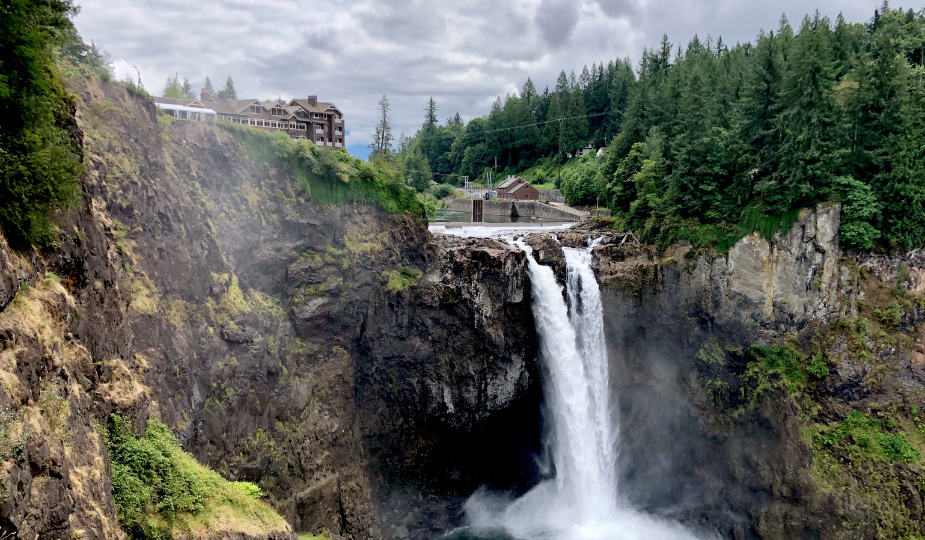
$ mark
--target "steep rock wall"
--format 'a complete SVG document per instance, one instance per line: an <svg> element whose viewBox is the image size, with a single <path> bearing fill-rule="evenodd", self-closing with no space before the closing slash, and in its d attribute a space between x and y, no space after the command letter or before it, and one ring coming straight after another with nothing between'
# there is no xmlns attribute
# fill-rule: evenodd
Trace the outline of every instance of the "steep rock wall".
<svg viewBox="0 0 925 540"><path fill-rule="evenodd" d="M837 246L838 206L821 206L805 212L786 234L777 234L770 242L756 235L747 236L722 257L705 256L679 244L663 252L610 234L594 251L603 287L606 329L621 424L621 485L627 497L643 508L711 528L730 538L892 538L921 534L922 500L925 489L920 457L924 442L921 412L925 390L925 373L922 369L922 259L920 251L890 257L841 253ZM778 344L796 353L792 371L769 369L750 347L756 344ZM909 441L908 459L870 451L878 445L859 431L849 432L848 418L860 419L874 440ZM602 233L589 230L559 236L563 242L577 244ZM545 256L554 267L558 257L550 251Z"/></svg>
<svg viewBox="0 0 925 540"><path fill-rule="evenodd" d="M0 501L0 524L29 538L121 538L110 495L108 461L98 426L114 411L130 417L141 430L149 417L169 425L188 451L230 480L256 481L297 531L328 531L340 537L377 539L402 525L380 520L378 504L409 524L406 504L389 504L392 484L399 477L413 481L412 499L423 491L442 504L507 465L522 475L516 459L486 472L467 453L477 445L466 436L488 430L509 434L524 432L522 418L505 414L524 409L535 420L537 396L532 330L506 332L529 317L523 256L501 247L472 263L459 258L464 247L437 244L415 215L391 215L372 205L324 206L304 196L288 173L252 159L230 133L216 126L159 118L151 102L129 95L122 86L88 78L69 83L78 100L77 119L85 137L84 205L58 217L60 249L50 255L14 253L0 244L0 325L6 389L0 393L0 406L10 410L1 450L10 496ZM512 455L533 443L511 435ZM443 323L456 328L450 335L431 335ZM457 465L448 470L436 465L444 456ZM290 537L289 530L268 533L267 539ZM452 508L445 519L459 518Z"/></svg>

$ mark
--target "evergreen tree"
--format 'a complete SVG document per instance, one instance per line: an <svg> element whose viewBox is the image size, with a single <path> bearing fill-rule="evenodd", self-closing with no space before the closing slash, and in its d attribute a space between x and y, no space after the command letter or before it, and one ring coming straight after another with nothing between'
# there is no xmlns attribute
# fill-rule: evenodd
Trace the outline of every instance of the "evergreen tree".
<svg viewBox="0 0 925 540"><path fill-rule="evenodd" d="M892 36L897 32L892 24L884 24L876 33L868 51L861 54L856 66L849 76L851 81L857 83L857 89L847 100L853 123L850 129L851 151L849 158L849 172L854 178L863 179L870 183L878 196L882 194L883 186L889 182L894 157L899 151L900 137L903 131L909 93L908 68L904 59L895 46Z"/></svg>
<svg viewBox="0 0 925 540"><path fill-rule="evenodd" d="M588 144L588 121L583 97L583 93L580 88L577 88L569 94L567 113L567 118L563 124L563 144L565 152L573 154Z"/></svg>
<svg viewBox="0 0 925 540"><path fill-rule="evenodd" d="M652 239L666 213L665 206L665 177L667 165L664 154L664 137L656 126L650 133L645 142L645 156L638 172L633 175L633 179L635 186L636 198L630 205L628 213L628 219L633 229L641 232L643 236Z"/></svg>
<svg viewBox="0 0 925 540"><path fill-rule="evenodd" d="M437 115L437 106L432 96L431 95L425 108L425 116L424 129L436 127L438 122Z"/></svg>
<svg viewBox="0 0 925 540"><path fill-rule="evenodd" d="M182 85L179 81L178 74L173 77L168 77L163 92L163 97L175 99L188 99Z"/></svg>
<svg viewBox="0 0 925 540"><path fill-rule="evenodd" d="M183 94L186 99L195 99L195 94L193 93L191 84L188 78L184 78L183 84L182 85L181 90Z"/></svg>
<svg viewBox="0 0 925 540"><path fill-rule="evenodd" d="M543 128L542 142L544 151L547 155L555 155L558 160L564 159L564 152L561 144L560 137L562 129L562 115L559 103L559 97L557 93L553 93L551 97L545 124Z"/></svg>
<svg viewBox="0 0 925 540"><path fill-rule="evenodd" d="M881 229L886 239L897 243L903 248L907 250L925 246L925 144L921 143L925 140L925 87L916 82L912 88L902 116L904 123L902 133L896 135L897 142L890 144L897 152L891 156L892 166L889 176L880 187L880 204L882 208L882 224Z"/></svg>
<svg viewBox="0 0 925 540"><path fill-rule="evenodd" d="M216 93L209 77L207 75L203 89L203 90L207 91L211 96L215 97Z"/></svg>
<svg viewBox="0 0 925 540"><path fill-rule="evenodd" d="M780 111L780 100L781 82L784 69L783 62L782 41L772 34L761 34L752 54L752 60L744 74L744 80L740 99L733 108L733 128L736 132L731 154L736 158L734 165L735 179L729 195L736 205L743 206L752 198L754 184L770 180L773 172L777 170L776 160L779 155L778 148L780 141L774 122Z"/></svg>
<svg viewBox="0 0 925 540"><path fill-rule="evenodd" d="M799 33L793 39L784 79L782 95L783 110L776 121L776 132L783 141L779 148L777 161L778 168L769 179L757 183L756 190L774 212L782 212L823 199L831 195L838 164L844 153L839 130L839 116L832 97L835 73L831 44L831 31L828 20L817 13L814 17L805 17Z"/></svg>
<svg viewBox="0 0 925 540"><path fill-rule="evenodd" d="M570 91L570 87L568 77L564 70L559 73L554 91L559 97L562 101L563 96L567 96Z"/></svg>
<svg viewBox="0 0 925 540"><path fill-rule="evenodd" d="M636 80L631 63L628 59L618 61L614 65L613 76L607 89L608 95L608 115L606 121L605 136L611 138L616 134L623 123L624 117Z"/></svg>
<svg viewBox="0 0 925 540"><path fill-rule="evenodd" d="M581 73L578 78L577 84L579 88L583 90L587 90L590 85L592 81L591 74L586 65L584 65Z"/></svg>
<svg viewBox="0 0 925 540"><path fill-rule="evenodd" d="M370 159L379 158L390 158L392 146L393 137L390 124L390 104L385 94L378 102L379 110L379 120L374 131L374 136L369 148L372 148Z"/></svg>
<svg viewBox="0 0 925 540"><path fill-rule="evenodd" d="M238 98L234 84L233 79L229 76L226 81L225 85L223 89L226 95L226 98L232 100L237 100Z"/></svg>
<svg viewBox="0 0 925 540"><path fill-rule="evenodd" d="M427 192L430 188L430 183L433 179L433 175L428 162L418 146L409 152L403 160L404 175L408 182L419 192Z"/></svg>
<svg viewBox="0 0 925 540"><path fill-rule="evenodd" d="M723 149L718 134L711 132L715 113L712 109L711 95L704 83L702 67L698 61L709 57L712 53L695 39L690 44L685 62L690 70L685 87L680 98L678 120L675 127L677 133L672 144L673 157L672 162L673 170L668 182L670 189L670 202L678 215L685 218L705 216L713 222L722 217L719 213L720 200L725 172L723 164Z"/></svg>
<svg viewBox="0 0 925 540"><path fill-rule="evenodd" d="M526 82L523 85L521 90L520 97L522 99L529 104L533 102L538 96L537 91L534 84L530 78L528 77Z"/></svg>

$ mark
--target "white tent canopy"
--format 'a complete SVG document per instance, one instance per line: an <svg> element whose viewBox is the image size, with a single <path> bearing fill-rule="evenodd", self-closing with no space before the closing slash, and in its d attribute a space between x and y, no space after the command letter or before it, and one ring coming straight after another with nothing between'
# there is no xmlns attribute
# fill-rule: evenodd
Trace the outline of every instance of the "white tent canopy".
<svg viewBox="0 0 925 540"><path fill-rule="evenodd" d="M205 108L191 107L180 105L160 103L156 103L157 108L167 111L170 115L178 118L198 121L213 120L218 120L218 115L214 110Z"/></svg>

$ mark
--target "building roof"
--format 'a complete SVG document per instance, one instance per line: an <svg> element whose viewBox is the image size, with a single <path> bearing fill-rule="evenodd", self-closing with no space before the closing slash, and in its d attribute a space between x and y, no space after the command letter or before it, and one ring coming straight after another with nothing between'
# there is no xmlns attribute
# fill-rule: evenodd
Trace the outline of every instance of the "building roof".
<svg viewBox="0 0 925 540"><path fill-rule="evenodd" d="M197 99L178 99L162 97L154 97L155 103L177 105L194 108L198 107L211 109L220 114L245 114L249 106L256 104L262 107L268 111L274 107L283 108L288 114L280 118L285 120L291 118L298 111L303 109L312 113L321 113L332 110L339 114L343 114L330 102L320 102L313 106L306 100L291 100L288 104L284 101L274 100L263 102L255 99L232 100L219 98L214 95L205 100Z"/></svg>
<svg viewBox="0 0 925 540"><path fill-rule="evenodd" d="M308 111L314 113L323 113L332 108L339 113L340 112L333 103L327 102L318 102L313 105L306 99L293 99L289 102L290 106L294 103Z"/></svg>
<svg viewBox="0 0 925 540"><path fill-rule="evenodd" d="M523 183L523 179L519 177L510 176L500 184L498 185L496 189L503 189L508 187L513 183L518 180L522 181Z"/></svg>
<svg viewBox="0 0 925 540"><path fill-rule="evenodd" d="M190 107L197 107L209 108L221 114L239 114L252 104L259 101L254 99L246 100L224 100L213 96L206 100L194 99L179 99L160 97L153 98L156 103L179 105Z"/></svg>
<svg viewBox="0 0 925 540"><path fill-rule="evenodd" d="M533 186L525 182L519 184L509 191L507 193L512 194L521 188L525 186L529 186L529 187L534 189L535 190L537 188L533 188Z"/></svg>

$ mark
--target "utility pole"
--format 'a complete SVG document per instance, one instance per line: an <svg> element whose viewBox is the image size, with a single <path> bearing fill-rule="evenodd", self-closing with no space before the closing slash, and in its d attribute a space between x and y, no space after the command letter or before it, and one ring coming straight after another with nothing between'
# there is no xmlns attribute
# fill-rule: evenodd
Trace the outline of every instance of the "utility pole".
<svg viewBox="0 0 925 540"><path fill-rule="evenodd" d="M558 161L559 162L558 167L558 174L557 187L561 187L561 159L563 156L563 146L562 129L562 125L563 117L558 118L559 126L560 153Z"/></svg>

